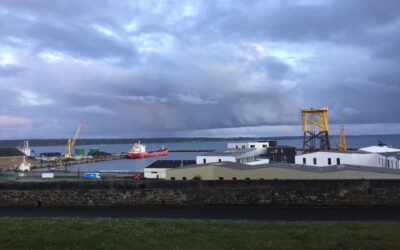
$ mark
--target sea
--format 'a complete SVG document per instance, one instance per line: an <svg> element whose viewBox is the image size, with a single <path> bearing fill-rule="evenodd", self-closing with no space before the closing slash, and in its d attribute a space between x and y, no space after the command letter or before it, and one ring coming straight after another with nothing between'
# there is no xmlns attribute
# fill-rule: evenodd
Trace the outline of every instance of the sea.
<svg viewBox="0 0 400 250"><path fill-rule="evenodd" d="M165 156L137 159L129 159L81 164L73 165L68 167L70 171L74 172L79 171L83 172L102 171L114 171L118 170L127 171L142 171L149 165L158 160L195 160L197 155L204 154L200 152L171 152ZM207 149L218 150L225 149L228 143L233 141L240 142L236 139L228 139L224 140L206 141L201 140L185 141L180 142L175 140L170 142L166 141L162 143L145 143L147 150L157 150L164 146L171 150L200 149ZM348 148L356 148L365 147L373 145L377 145L379 141L383 142L389 146L400 147L400 135L362 135L360 136L347 136L346 140ZM74 148L83 148L87 151L91 148L97 148L101 151L112 153L118 153L130 151L134 142L131 144L112 144L90 145L78 145ZM294 146L298 148L302 148L303 139L299 137L287 137L277 140L279 145L283 145ZM39 147L30 147L34 151L36 155L46 152L65 152L65 146L41 146ZM338 136L330 137L332 147L338 144Z"/></svg>

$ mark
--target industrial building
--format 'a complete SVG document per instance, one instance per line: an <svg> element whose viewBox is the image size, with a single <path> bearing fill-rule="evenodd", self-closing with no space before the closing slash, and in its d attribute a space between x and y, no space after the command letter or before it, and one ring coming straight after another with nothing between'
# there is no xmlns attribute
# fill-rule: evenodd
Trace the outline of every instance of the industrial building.
<svg viewBox="0 0 400 250"><path fill-rule="evenodd" d="M252 180L297 179L295 180L306 179L400 179L400 169L381 168L360 166L345 165L324 167L308 166L292 164L275 163L265 164L254 166L250 166L243 164L231 162L223 162L219 163L215 163L199 165L189 165L181 168L169 169L166 172L166 180L181 180Z"/></svg>
<svg viewBox="0 0 400 250"><path fill-rule="evenodd" d="M230 149L256 149L260 155L265 155L267 152L267 148L272 147L276 147L277 145L277 141L270 140L268 141L263 141L243 142L236 142L228 143L227 148Z"/></svg>
<svg viewBox="0 0 400 250"><path fill-rule="evenodd" d="M329 166L346 164L347 165L357 165L375 167L400 168L400 149L392 148L385 146L370 146L372 147L361 148L358 150L351 150L341 151L337 150L321 151L313 152L295 156L295 164L302 165L308 165L321 167L325 167Z"/></svg>
<svg viewBox="0 0 400 250"><path fill-rule="evenodd" d="M272 147L268 147L267 150L267 159L268 157L270 163L280 162L287 163L295 163L296 149L296 147L286 146L276 146Z"/></svg>
<svg viewBox="0 0 400 250"><path fill-rule="evenodd" d="M0 170L12 169L16 169L23 161L25 156L25 154L18 149L16 148L0 148Z"/></svg>
<svg viewBox="0 0 400 250"><path fill-rule="evenodd" d="M257 157L260 155L258 150L251 148L237 148L239 149L233 148L223 150L219 150L204 154L196 157L196 164L204 164L216 162L222 162L227 161L231 162L244 163L244 164L253 162L257 161Z"/></svg>
<svg viewBox="0 0 400 250"><path fill-rule="evenodd" d="M195 161L191 160L159 160L154 162L148 166L144 169L144 177L150 179L165 179L166 177L166 170L176 168L183 167L187 165L192 165L196 163Z"/></svg>
<svg viewBox="0 0 400 250"><path fill-rule="evenodd" d="M232 142L227 144L227 149L223 150L219 150L207 153L196 157L196 164L206 164L216 162L222 162L226 161L246 164L251 165L265 164L270 162L270 159L268 157L268 148L273 147L277 148L277 141L271 140L266 141L239 142ZM294 157L292 162L294 163ZM278 158L281 159L281 157Z"/></svg>
<svg viewBox="0 0 400 250"><path fill-rule="evenodd" d="M390 152L386 153L380 153L378 156L378 165L381 167L392 168L396 169L400 169L400 153L398 152Z"/></svg>

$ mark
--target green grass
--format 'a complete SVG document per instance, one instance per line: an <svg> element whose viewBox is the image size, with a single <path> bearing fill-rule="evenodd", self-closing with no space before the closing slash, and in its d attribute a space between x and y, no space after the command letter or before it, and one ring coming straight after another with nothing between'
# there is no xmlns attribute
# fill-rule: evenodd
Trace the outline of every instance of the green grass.
<svg viewBox="0 0 400 250"><path fill-rule="evenodd" d="M274 249L400 249L400 222L262 222L240 221L198 220L174 219L102 219L80 218L0 218L0 249L151 249Z"/></svg>

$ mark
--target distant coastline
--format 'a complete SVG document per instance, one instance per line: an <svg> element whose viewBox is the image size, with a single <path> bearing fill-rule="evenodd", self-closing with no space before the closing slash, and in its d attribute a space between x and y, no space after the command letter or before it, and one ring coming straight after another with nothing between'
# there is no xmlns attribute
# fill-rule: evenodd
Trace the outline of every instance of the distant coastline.
<svg viewBox="0 0 400 250"><path fill-rule="evenodd" d="M91 145L114 144L132 144L133 142L140 141L144 143L155 143L178 142L189 142L196 141L200 142L215 141L235 141L258 140L298 140L304 138L301 136L278 136L276 137L172 137L150 138L114 138L92 139L83 138L77 140L77 145ZM18 139L16 140L0 140L0 147L16 147L22 144L23 141L29 141L30 146L61 146L66 145L68 139ZM400 136L400 134L386 134L382 135L376 134L378 135L347 135L347 138L351 138L364 137L364 138L373 137L379 138L380 137L385 137ZM339 135L331 135L332 138L337 138Z"/></svg>

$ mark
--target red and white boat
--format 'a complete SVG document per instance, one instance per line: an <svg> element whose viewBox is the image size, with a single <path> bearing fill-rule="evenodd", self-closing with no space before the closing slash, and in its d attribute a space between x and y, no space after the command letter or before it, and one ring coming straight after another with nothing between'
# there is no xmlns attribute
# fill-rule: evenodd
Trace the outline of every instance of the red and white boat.
<svg viewBox="0 0 400 250"><path fill-rule="evenodd" d="M132 159L143 158L148 157L163 156L168 154L168 149L166 149L163 147L160 149L156 151L146 151L146 146L138 142L139 143L134 143L134 144L131 150L127 152L127 156Z"/></svg>

